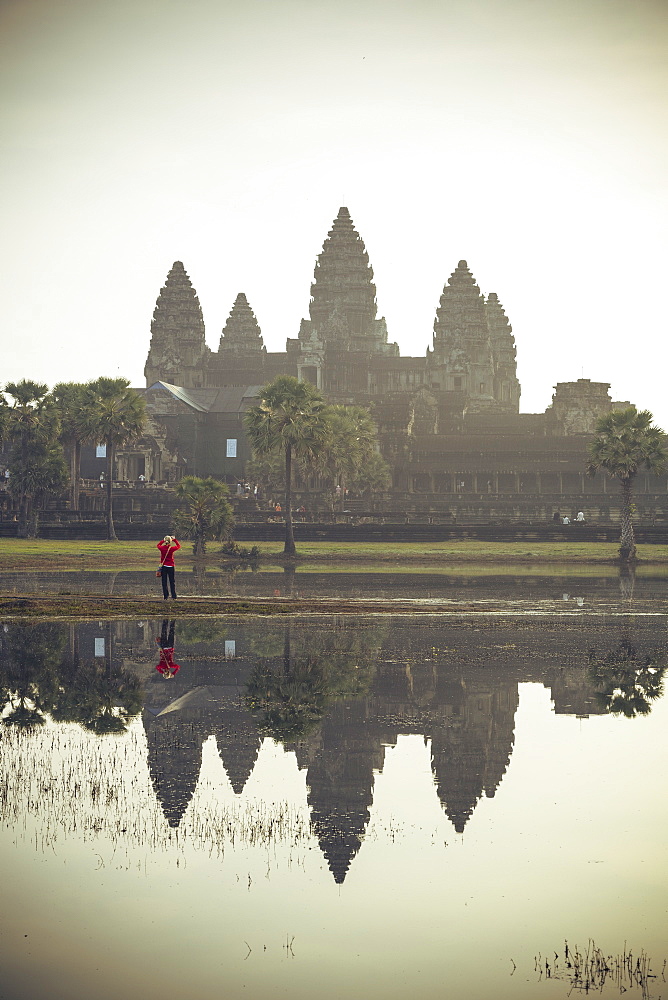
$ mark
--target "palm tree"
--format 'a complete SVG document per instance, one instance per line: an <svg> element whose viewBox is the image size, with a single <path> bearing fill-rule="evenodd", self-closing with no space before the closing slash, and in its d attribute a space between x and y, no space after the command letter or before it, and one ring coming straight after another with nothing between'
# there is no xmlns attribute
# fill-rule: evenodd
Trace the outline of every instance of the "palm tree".
<svg viewBox="0 0 668 1000"><path fill-rule="evenodd" d="M80 466L81 446L89 440L89 428L91 417L91 411L94 406L94 397L89 384L77 383L58 383L54 388L51 395L60 418L60 438L69 455L70 477L70 508L75 511L79 509Z"/></svg>
<svg viewBox="0 0 668 1000"><path fill-rule="evenodd" d="M9 408L3 395L0 394L0 444L4 442L7 436L9 419Z"/></svg>
<svg viewBox="0 0 668 1000"><path fill-rule="evenodd" d="M311 384L291 376L279 376L259 391L260 404L250 409L245 416L245 426L255 456L260 457L281 451L285 460L285 535L284 554L289 557L295 555L295 546L292 519L292 472L293 456L301 459L314 457L323 447L327 434L327 427L323 412L325 404L320 392Z"/></svg>
<svg viewBox="0 0 668 1000"><path fill-rule="evenodd" d="M60 448L57 443L59 428L58 416L48 396L48 389L46 385L27 380L16 383L8 383L3 390L15 400L6 415L6 432L13 444L10 465L11 472L9 491L19 503L19 536L24 537L36 531L36 517L32 516L36 505L49 493L59 490L66 483L66 472Z"/></svg>
<svg viewBox="0 0 668 1000"><path fill-rule="evenodd" d="M211 477L205 479L193 476L184 476L175 488L175 495L186 504L185 509L179 509L174 512L174 523L178 533L193 540L193 553L196 557L205 555L207 538L219 539L229 533L233 524L233 514L231 505L228 499L229 491L225 484Z"/></svg>
<svg viewBox="0 0 668 1000"><path fill-rule="evenodd" d="M639 411L632 406L623 410L614 410L598 419L596 427L596 436L590 447L590 456L587 466L587 473L592 476L602 468L609 476L620 480L622 496L620 560L628 562L637 558L632 521L633 503L632 487L636 476L642 468L658 476L665 471L668 454L665 436L661 429L652 424L653 416L648 410Z"/></svg>
<svg viewBox="0 0 668 1000"><path fill-rule="evenodd" d="M141 435L145 420L145 401L135 390L131 389L129 381L123 378L115 378L100 377L90 385L93 401L87 425L87 437L106 443L106 476L107 540L117 540L113 519L113 478L116 449L127 445L138 439Z"/></svg>

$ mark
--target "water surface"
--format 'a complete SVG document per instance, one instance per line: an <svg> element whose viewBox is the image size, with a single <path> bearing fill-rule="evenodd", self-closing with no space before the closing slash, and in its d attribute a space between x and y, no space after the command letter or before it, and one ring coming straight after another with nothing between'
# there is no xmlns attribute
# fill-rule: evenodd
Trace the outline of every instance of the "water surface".
<svg viewBox="0 0 668 1000"><path fill-rule="evenodd" d="M400 997L524 998L568 996L568 979L545 979L543 962L567 941L584 949L591 938L608 953L644 949L653 959L652 997L667 995L661 972L666 951L668 873L665 852L668 709L662 694L666 621L658 616L593 616L546 619L338 618L284 622L197 620L158 621L12 624L3 627L0 672L5 706L1 737L0 841L4 906L0 920L4 994L14 998L165 997ZM170 680L157 671L161 644L180 668Z"/></svg>

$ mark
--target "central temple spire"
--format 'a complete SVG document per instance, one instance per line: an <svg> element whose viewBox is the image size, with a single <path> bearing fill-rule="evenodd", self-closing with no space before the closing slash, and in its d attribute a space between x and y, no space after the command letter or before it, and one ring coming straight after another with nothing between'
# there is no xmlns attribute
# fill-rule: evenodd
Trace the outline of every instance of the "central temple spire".
<svg viewBox="0 0 668 1000"><path fill-rule="evenodd" d="M376 318L376 289L373 283L373 273L363 241L355 229L347 207L341 207L317 260L311 292L312 297L309 310L311 320L318 331L324 333L329 323L334 340L338 341L365 334L370 331Z"/></svg>
<svg viewBox="0 0 668 1000"><path fill-rule="evenodd" d="M345 386L348 394L351 386L362 392L367 391L367 379L364 368L370 355L399 355L398 345L389 342L385 318L377 319L376 289L365 245L356 230L347 207L341 207L316 262L309 309L310 320L302 320L299 335L300 352L299 373L304 372L312 381L335 398ZM323 377L323 367L327 368L327 375Z"/></svg>

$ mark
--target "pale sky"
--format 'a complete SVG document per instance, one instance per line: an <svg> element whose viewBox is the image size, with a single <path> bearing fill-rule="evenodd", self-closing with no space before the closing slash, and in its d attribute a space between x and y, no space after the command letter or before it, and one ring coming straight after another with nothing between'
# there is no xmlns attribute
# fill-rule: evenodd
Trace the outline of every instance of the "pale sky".
<svg viewBox="0 0 668 1000"><path fill-rule="evenodd" d="M187 0L0 0L1 248L1 383L26 377L52 383L121 374L141 387L154 302L174 260L182 260L202 303L208 343L214 349L238 291L246 292L269 350L282 350L306 315L315 260L340 205L347 205L375 270L378 306L403 354L424 356L444 283L463 257L485 293L497 292L514 328L523 411L540 412L549 404L555 383L584 377L611 383L611 396L651 409L659 425L668 428L664 278L668 271L666 186L668 46L668 3L656 0Z"/></svg>

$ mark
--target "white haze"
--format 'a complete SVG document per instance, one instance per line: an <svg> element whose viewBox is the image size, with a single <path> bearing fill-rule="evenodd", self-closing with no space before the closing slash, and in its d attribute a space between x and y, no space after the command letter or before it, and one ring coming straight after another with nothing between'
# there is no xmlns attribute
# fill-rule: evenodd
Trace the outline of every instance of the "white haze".
<svg viewBox="0 0 668 1000"><path fill-rule="evenodd" d="M544 411L556 383L583 377L611 383L612 396L652 410L661 426L668 427L664 378L666 239L666 4L644 0L439 0L350 2L170 0L6 0L1 4L2 240L0 307L3 354L1 382L27 377L52 383L120 373L141 386L154 301L173 261L182 259L202 302L209 344L214 350L237 292L246 292L269 350L282 350L307 312L314 262L340 205L348 205L374 267L379 309L403 354L425 355L441 290L460 258L466 259L483 292L497 291L515 330L523 411Z"/></svg>

